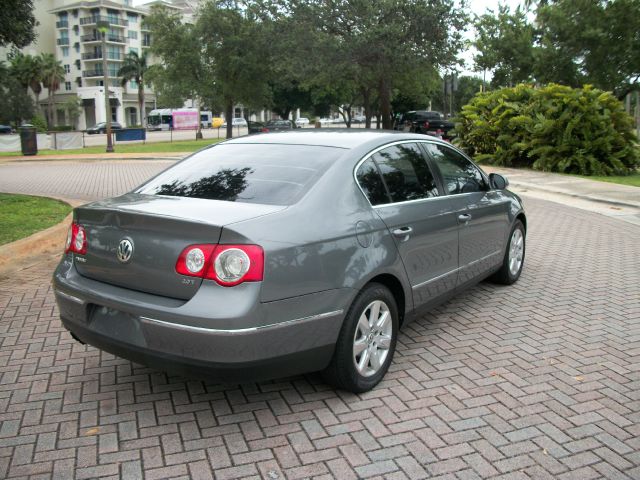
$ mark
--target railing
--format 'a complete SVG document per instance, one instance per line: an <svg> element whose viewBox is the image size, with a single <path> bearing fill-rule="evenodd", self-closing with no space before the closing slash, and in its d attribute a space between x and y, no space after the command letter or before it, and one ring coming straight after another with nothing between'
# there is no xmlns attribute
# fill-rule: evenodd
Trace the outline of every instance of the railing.
<svg viewBox="0 0 640 480"><path fill-rule="evenodd" d="M82 72L82 76L85 78L90 77L102 77L104 76L104 72L101 70L88 70L90 71L86 71Z"/></svg>
<svg viewBox="0 0 640 480"><path fill-rule="evenodd" d="M122 19L104 16L96 15L88 17L84 17L80 19L80 25L93 25L99 22L108 22L111 26L115 26L128 27L128 20L124 20Z"/></svg>
<svg viewBox="0 0 640 480"><path fill-rule="evenodd" d="M115 35L107 33L106 38L106 42L119 43L128 43L128 39L122 36ZM100 35L96 34L90 34L81 36L81 41L86 42L101 41L102 39Z"/></svg>
<svg viewBox="0 0 640 480"><path fill-rule="evenodd" d="M101 52L94 53L93 51L89 53L82 53L82 60L100 60L104 57ZM107 52L107 60L114 60L119 61L123 59L123 55L119 53L113 53Z"/></svg>
<svg viewBox="0 0 640 480"><path fill-rule="evenodd" d="M57 39L57 45L69 45L69 39L67 38L61 38Z"/></svg>
<svg viewBox="0 0 640 480"><path fill-rule="evenodd" d="M56 22L56 28L68 28L68 20L61 20Z"/></svg>

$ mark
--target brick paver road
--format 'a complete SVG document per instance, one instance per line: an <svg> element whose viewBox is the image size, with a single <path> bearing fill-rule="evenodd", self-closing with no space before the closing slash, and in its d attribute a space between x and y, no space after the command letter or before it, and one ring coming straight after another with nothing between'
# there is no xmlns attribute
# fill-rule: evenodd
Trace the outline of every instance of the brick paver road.
<svg viewBox="0 0 640 480"><path fill-rule="evenodd" d="M221 386L173 377L76 343L60 325L49 281L54 264L46 262L0 282L0 478L210 478L444 478L640 479L640 227L549 202L528 200L530 230L525 271L517 285L502 288L484 282L403 329L393 365L384 382L373 391L359 396L332 390L315 374L259 384Z"/></svg>

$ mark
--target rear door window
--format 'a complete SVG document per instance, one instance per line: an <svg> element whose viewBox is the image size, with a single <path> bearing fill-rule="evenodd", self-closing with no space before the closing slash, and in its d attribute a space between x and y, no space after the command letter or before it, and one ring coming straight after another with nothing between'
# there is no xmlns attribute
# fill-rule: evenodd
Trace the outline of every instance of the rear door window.
<svg viewBox="0 0 640 480"><path fill-rule="evenodd" d="M379 169L390 196L393 202L400 202L435 197L439 194L435 179L418 145L413 143L406 143L389 147L376 153L371 157Z"/></svg>
<svg viewBox="0 0 640 480"><path fill-rule="evenodd" d="M294 203L306 193L345 150L340 148L301 145L259 144L222 144L199 152L162 173L138 189L137 193L145 194L200 198L236 202L278 205L289 205Z"/></svg>
<svg viewBox="0 0 640 480"><path fill-rule="evenodd" d="M424 143L425 147L439 169L443 178L444 184L448 194L452 195L485 191L489 189L484 177L478 168L469 160L461 154L449 147L430 143Z"/></svg>

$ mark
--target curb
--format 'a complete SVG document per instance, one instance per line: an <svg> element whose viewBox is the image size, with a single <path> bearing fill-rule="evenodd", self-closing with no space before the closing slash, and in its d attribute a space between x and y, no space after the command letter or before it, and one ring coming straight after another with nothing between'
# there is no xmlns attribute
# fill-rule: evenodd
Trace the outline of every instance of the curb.
<svg viewBox="0 0 640 480"><path fill-rule="evenodd" d="M12 163L35 162L67 161L78 162L95 162L107 160L108 161L168 161L174 161L181 160L192 152L172 152L172 155L163 155L162 153L146 156L99 156L91 157L80 155L58 156L52 157L46 156L40 157L36 156L30 157L0 157L0 163Z"/></svg>
<svg viewBox="0 0 640 480"><path fill-rule="evenodd" d="M629 201L627 202L600 196L588 194L580 194L562 189L552 188L530 183L509 179L510 186L531 190L534 190L549 193L562 195L574 198L623 207L638 209L640 209L640 202Z"/></svg>

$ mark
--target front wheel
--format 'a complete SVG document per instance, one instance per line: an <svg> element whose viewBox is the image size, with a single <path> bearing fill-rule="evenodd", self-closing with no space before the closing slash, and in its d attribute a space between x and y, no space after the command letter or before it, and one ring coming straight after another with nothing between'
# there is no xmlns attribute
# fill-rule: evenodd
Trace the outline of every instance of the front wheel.
<svg viewBox="0 0 640 480"><path fill-rule="evenodd" d="M357 296L348 312L339 336L331 363L323 373L326 380L336 387L356 393L368 391L377 385L382 379L387 371L392 360L396 345L399 322L396 301L389 289L380 284L373 283L366 286Z"/></svg>
<svg viewBox="0 0 640 480"><path fill-rule="evenodd" d="M516 220L510 234L509 240L501 268L490 279L503 285L511 285L517 281L521 274L524 263L525 253L525 231L523 223L519 220Z"/></svg>

